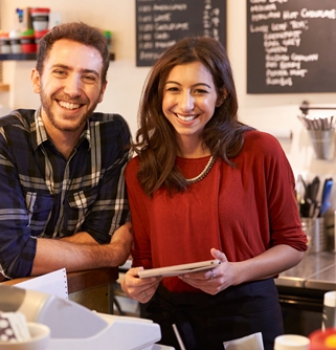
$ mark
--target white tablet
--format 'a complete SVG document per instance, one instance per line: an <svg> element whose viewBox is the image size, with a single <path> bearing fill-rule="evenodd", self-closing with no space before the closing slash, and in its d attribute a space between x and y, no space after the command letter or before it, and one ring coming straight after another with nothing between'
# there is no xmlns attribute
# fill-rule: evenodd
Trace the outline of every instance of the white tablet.
<svg viewBox="0 0 336 350"><path fill-rule="evenodd" d="M156 268L144 270L138 272L138 276L141 278L158 277L165 277L176 276L184 274L189 273L208 270L214 268L219 265L222 261L215 259L217 260L211 260L193 263L184 264L165 267L160 268Z"/></svg>

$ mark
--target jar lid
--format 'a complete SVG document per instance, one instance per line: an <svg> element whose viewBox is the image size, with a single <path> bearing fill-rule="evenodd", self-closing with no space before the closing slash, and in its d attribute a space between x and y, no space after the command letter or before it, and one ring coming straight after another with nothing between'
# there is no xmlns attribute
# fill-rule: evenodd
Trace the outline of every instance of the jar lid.
<svg viewBox="0 0 336 350"><path fill-rule="evenodd" d="M21 32L21 36L34 36L34 29L30 29L32 28L28 29L24 31Z"/></svg>
<svg viewBox="0 0 336 350"><path fill-rule="evenodd" d="M32 13L34 12L35 13L41 12L42 13L48 12L48 13L50 12L50 8L46 8L36 7L37 8L33 8L29 11Z"/></svg>
<svg viewBox="0 0 336 350"><path fill-rule="evenodd" d="M20 31L15 29L11 30L9 33L9 37L14 39L15 38L19 38L20 36Z"/></svg>
<svg viewBox="0 0 336 350"><path fill-rule="evenodd" d="M9 38L9 32L1 31L0 32L0 38Z"/></svg>

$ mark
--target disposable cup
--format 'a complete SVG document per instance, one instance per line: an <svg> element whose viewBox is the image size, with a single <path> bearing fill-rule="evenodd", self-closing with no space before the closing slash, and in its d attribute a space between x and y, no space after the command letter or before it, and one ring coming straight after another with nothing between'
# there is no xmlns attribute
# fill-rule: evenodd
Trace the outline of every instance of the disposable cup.
<svg viewBox="0 0 336 350"><path fill-rule="evenodd" d="M288 335L282 335L275 338L274 349L275 350L309 350L310 342L309 338L308 338L304 336L291 334L286 334Z"/></svg>

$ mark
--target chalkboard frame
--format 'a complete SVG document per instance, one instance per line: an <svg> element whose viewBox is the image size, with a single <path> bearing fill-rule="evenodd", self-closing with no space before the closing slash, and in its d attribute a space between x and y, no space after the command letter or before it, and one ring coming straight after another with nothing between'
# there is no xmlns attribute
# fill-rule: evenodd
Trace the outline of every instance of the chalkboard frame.
<svg viewBox="0 0 336 350"><path fill-rule="evenodd" d="M206 35L215 37L226 47L226 40L227 35L226 30L227 14L226 0L196 0L167 0L135 0L136 16L136 67L145 67L152 66L165 49L177 41L187 36L197 36ZM157 22L153 22L161 19L152 17L152 22L149 17L154 11L154 5L158 9L166 7L167 11L159 12L163 21L160 27ZM161 31L165 24L169 29L174 25L177 30ZM150 38L150 34L153 34L151 40L146 40L146 35ZM216 17L218 14L217 7L219 10L219 23ZM158 38L158 41L152 41L154 36ZM188 18L184 18L184 13L188 13ZM200 28L199 21L202 20L202 28ZM169 22L174 16L175 22ZM212 12L208 10L211 6ZM148 27L148 32L145 31Z"/></svg>

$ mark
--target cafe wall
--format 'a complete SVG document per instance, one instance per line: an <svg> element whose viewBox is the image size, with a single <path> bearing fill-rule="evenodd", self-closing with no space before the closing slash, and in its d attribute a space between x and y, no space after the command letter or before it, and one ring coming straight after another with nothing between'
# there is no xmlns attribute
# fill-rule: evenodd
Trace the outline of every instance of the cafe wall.
<svg viewBox="0 0 336 350"><path fill-rule="evenodd" d="M227 0L227 50L233 69L240 105L239 116L242 121L259 129L270 132L278 137L287 155L296 176L300 173L310 181L317 174L323 179L327 177L334 177L336 173L336 159L324 160L316 159L309 136L302 124L297 117L302 112L298 109L304 99L312 105L325 106L336 106L336 93L290 93L268 94L246 94L247 81L246 18L246 0ZM115 54L115 61L111 62L108 74L108 86L104 100L98 107L98 111L119 113L125 117L134 135L137 128L137 123L136 119L139 100L143 84L149 71L150 67L136 67L135 28L135 0L54 0L0 0L0 25L2 29L7 30L11 29L15 20L15 8L30 6L50 7L52 11L61 13L63 22L72 21L82 21L113 32L112 50ZM0 93L0 105L7 105L11 108L36 108L39 104L39 97L32 92L29 77L34 62L11 62L3 62L3 80L11 86L10 92ZM336 206L334 190L332 197L332 207L329 212ZM332 115L335 111L328 111L326 115Z"/></svg>

